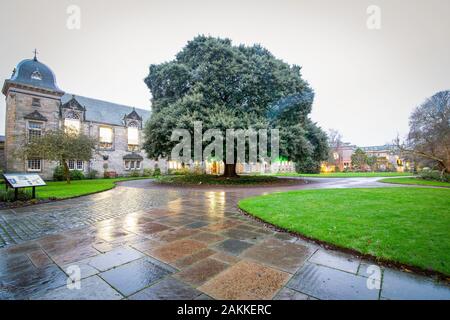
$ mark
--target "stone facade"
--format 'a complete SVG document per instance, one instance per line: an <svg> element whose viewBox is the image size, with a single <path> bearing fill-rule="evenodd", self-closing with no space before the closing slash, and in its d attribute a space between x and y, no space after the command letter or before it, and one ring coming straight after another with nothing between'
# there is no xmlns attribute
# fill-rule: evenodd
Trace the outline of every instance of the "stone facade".
<svg viewBox="0 0 450 320"><path fill-rule="evenodd" d="M74 170L79 170L87 174L95 169L101 177L105 171L113 175L130 175L134 170L142 174L145 169L153 169L158 166L163 172L167 170L166 160L149 160L142 149L143 135L143 123L149 116L149 111L144 110L93 99L66 94L57 87L53 74L49 68L35 59L31 60L24 60L18 66L11 79L5 81L3 92L6 98L5 155L5 172L38 172L44 179L51 180L58 162L36 159L39 163L32 163L20 156L19 149L32 134L41 134L46 131L66 127L66 120L73 121L79 126L79 131L94 138L98 143L93 159L84 162L73 159L69 165ZM106 128L107 132L112 132L111 142L105 146L100 143L100 131ZM137 129L137 144L129 145L129 131L131 127Z"/></svg>

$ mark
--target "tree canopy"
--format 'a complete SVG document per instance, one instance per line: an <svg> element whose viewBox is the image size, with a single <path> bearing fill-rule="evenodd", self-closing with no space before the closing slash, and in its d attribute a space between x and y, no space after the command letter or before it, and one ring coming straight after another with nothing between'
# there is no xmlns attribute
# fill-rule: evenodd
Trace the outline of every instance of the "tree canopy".
<svg viewBox="0 0 450 320"><path fill-rule="evenodd" d="M429 161L434 162L435 166L443 172L450 173L450 90L439 92L432 96L414 110L410 117L410 129L407 140L405 145L401 146L401 150L407 155L420 158Z"/></svg>
<svg viewBox="0 0 450 320"><path fill-rule="evenodd" d="M325 133L307 117L311 111L314 94L308 83L302 79L300 66L292 66L276 58L266 49L259 45L247 46L242 45L234 46L230 40L203 36L197 36L178 53L173 61L150 66L148 75L145 81L152 94L152 118L146 123L144 147L149 157L168 157L176 142L170 141L172 130L177 129L188 129L193 135L193 122L202 121L204 131L208 129L220 129L223 133L227 129L280 129L280 155L298 163L307 170L318 170L320 161L325 159L328 152Z"/></svg>
<svg viewBox="0 0 450 320"><path fill-rule="evenodd" d="M59 129L57 130L44 132L42 136L26 140L26 141L21 150L22 155L26 158L39 158L51 161L59 161L64 169L64 174L68 183L70 183L70 175L67 160L75 160L89 161L92 157L95 146L95 140L92 138L84 134L71 132L70 130Z"/></svg>

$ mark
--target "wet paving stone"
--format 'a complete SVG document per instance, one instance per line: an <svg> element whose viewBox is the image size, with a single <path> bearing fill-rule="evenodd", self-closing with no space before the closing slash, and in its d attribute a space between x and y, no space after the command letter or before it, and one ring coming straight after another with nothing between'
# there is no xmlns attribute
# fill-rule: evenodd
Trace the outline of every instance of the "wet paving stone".
<svg viewBox="0 0 450 320"><path fill-rule="evenodd" d="M203 293L182 282L171 277L168 277L152 286L141 291L136 294L128 298L131 300L192 300L200 296Z"/></svg>
<svg viewBox="0 0 450 320"><path fill-rule="evenodd" d="M196 234L190 238L192 239L203 242L209 244L215 243L221 241L225 239L226 238L222 236L217 234L206 232L202 232L200 233L196 232Z"/></svg>
<svg viewBox="0 0 450 320"><path fill-rule="evenodd" d="M383 283L381 295L383 299L398 300L450 300L450 287L444 284L437 283L428 278L395 270L385 270L383 274Z"/></svg>
<svg viewBox="0 0 450 320"><path fill-rule="evenodd" d="M252 246L253 244L244 241L233 239L229 239L215 245L214 248L229 254L234 255L236 256L240 254L245 250Z"/></svg>
<svg viewBox="0 0 450 320"><path fill-rule="evenodd" d="M234 228L230 229L228 229L222 232L221 234L226 236L227 237L239 240L243 240L251 242L255 242L264 237L264 235L251 231Z"/></svg>
<svg viewBox="0 0 450 320"><path fill-rule="evenodd" d="M360 261L355 259L348 255L336 252L319 250L309 259L309 263L310 262L321 265L340 270L355 274L357 273Z"/></svg>
<svg viewBox="0 0 450 320"><path fill-rule="evenodd" d="M213 259L207 258L195 264L190 267L183 270L175 275L175 277L183 281L196 287L202 284L214 276L225 270L229 265L223 262Z"/></svg>
<svg viewBox="0 0 450 320"><path fill-rule="evenodd" d="M103 279L122 294L128 296L141 290L162 278L174 272L175 270L156 262L155 260L148 258L142 258L102 273L100 275Z"/></svg>
<svg viewBox="0 0 450 320"><path fill-rule="evenodd" d="M249 258L270 266L273 266L289 273L294 273L308 258L312 253L310 249L304 246L282 241L273 238L265 240L261 243L254 246L246 251L242 256L242 258Z"/></svg>
<svg viewBox="0 0 450 320"><path fill-rule="evenodd" d="M184 268L190 266L195 263L197 263L197 262L213 255L217 252L216 251L209 249L203 249L201 250L196 252L186 257L182 258L178 260L173 263L176 267L180 268Z"/></svg>
<svg viewBox="0 0 450 320"><path fill-rule="evenodd" d="M37 295L31 298L35 300L119 300L123 298L122 296L104 281L97 276L93 276L86 279L81 280L80 285L80 289L70 289L66 286L61 287L51 290L46 293L41 295Z"/></svg>
<svg viewBox="0 0 450 320"><path fill-rule="evenodd" d="M81 279L87 278L97 274L99 273L99 271L93 267L88 264L89 263L89 259L83 261L79 261L73 264L66 265L61 267L64 272L70 277L73 273L74 268L78 268L74 270L79 270L80 272Z"/></svg>
<svg viewBox="0 0 450 320"><path fill-rule="evenodd" d="M14 274L10 274L0 277L1 288L0 293L0 299L27 299L31 296L44 294L52 289L65 285L67 278L66 274L57 267L53 265L48 267L31 269L24 272Z"/></svg>
<svg viewBox="0 0 450 320"><path fill-rule="evenodd" d="M38 268L40 268L48 266L52 264L54 264L43 250L38 250L36 251L35 251L28 253L28 256L34 265Z"/></svg>
<svg viewBox="0 0 450 320"><path fill-rule="evenodd" d="M207 226L208 224L207 222L199 221L198 222L194 222L186 225L186 228L190 228L195 229L201 228Z"/></svg>
<svg viewBox="0 0 450 320"><path fill-rule="evenodd" d="M207 247L204 243L198 241L187 239L182 240L178 240L156 248L152 250L147 251L146 253L160 260L165 262L170 263L183 258L191 255L198 251L199 251Z"/></svg>
<svg viewBox="0 0 450 320"><path fill-rule="evenodd" d="M93 258L89 261L89 265L101 271L105 271L109 269L113 268L140 258L144 255L138 251L131 248L125 247L120 247L104 254L99 255Z"/></svg>
<svg viewBox="0 0 450 320"><path fill-rule="evenodd" d="M87 247L74 248L62 253L54 254L47 251L53 261L59 265L64 265L73 263L79 261L84 260L87 258L91 258L99 255L99 252L92 247L86 246Z"/></svg>
<svg viewBox="0 0 450 320"><path fill-rule="evenodd" d="M198 288L215 299L252 300L272 299L275 294L284 286L290 277L287 273L263 266L259 264L247 261L241 261L221 273Z"/></svg>
<svg viewBox="0 0 450 320"><path fill-rule="evenodd" d="M152 238L159 241L170 242L182 239L193 235L197 233L198 231L194 229L190 229L186 228L182 227L184 228L179 228L175 230L159 233Z"/></svg>
<svg viewBox="0 0 450 320"><path fill-rule="evenodd" d="M369 289L367 285L368 278L358 276L342 271L314 264L306 263L304 267L300 270L294 276L287 285L287 287L314 297L323 300L344 300L348 299L357 300L378 300L380 290L376 289Z"/></svg>
<svg viewBox="0 0 450 320"><path fill-rule="evenodd" d="M127 230L134 233L144 235L149 235L170 229L170 227L162 224L151 222L149 223L144 224L134 227L129 227Z"/></svg>
<svg viewBox="0 0 450 320"><path fill-rule="evenodd" d="M238 257L224 253L225 252L218 252L211 257L215 259L224 262L228 264L234 264L242 260L238 258Z"/></svg>
<svg viewBox="0 0 450 320"><path fill-rule="evenodd" d="M26 254L17 254L15 255L0 255L0 279L6 277L12 277L16 274L30 272L36 268Z"/></svg>
<svg viewBox="0 0 450 320"><path fill-rule="evenodd" d="M274 300L311 300L314 299L307 295L291 289L287 288L282 288L277 294L274 298Z"/></svg>

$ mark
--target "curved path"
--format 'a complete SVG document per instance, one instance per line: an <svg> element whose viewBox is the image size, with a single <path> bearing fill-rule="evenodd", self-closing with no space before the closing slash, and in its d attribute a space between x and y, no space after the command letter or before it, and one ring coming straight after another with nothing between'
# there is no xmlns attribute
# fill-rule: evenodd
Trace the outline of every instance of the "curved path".
<svg viewBox="0 0 450 320"><path fill-rule="evenodd" d="M155 185L151 180L139 180L120 183L115 189L90 196L13 210L0 210L0 270L0 299L178 299L374 299L421 298L450 299L450 288L432 279L373 265L354 256L328 250L317 245L281 232L276 232L237 212L237 202L244 197L271 192L307 188L343 188L392 186L376 182L379 178L309 178L306 184L284 187L272 187L180 188ZM67 274L71 274L75 271L82 275L80 291L66 288Z"/></svg>

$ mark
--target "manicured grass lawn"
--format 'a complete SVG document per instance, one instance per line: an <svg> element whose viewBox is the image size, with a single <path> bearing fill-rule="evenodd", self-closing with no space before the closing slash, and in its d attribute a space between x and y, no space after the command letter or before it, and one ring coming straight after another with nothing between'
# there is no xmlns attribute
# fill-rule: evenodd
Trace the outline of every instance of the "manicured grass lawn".
<svg viewBox="0 0 450 320"><path fill-rule="evenodd" d="M197 175L193 174L188 174L186 175L166 175L158 177L156 181L162 184L185 185L230 185L234 186L239 185L264 185L278 183L283 183L282 179L278 179L277 177L271 176L262 175L252 176L243 175L235 178L226 178L221 176L201 174Z"/></svg>
<svg viewBox="0 0 450 320"><path fill-rule="evenodd" d="M329 178L336 178L369 177L387 177L408 176L412 176L412 173L406 172L407 173L395 172L339 172L335 173L325 173L317 174L289 173L285 173L275 174L275 176L281 176L304 177L308 177Z"/></svg>
<svg viewBox="0 0 450 320"><path fill-rule="evenodd" d="M140 179L144 179L141 177L139 178L127 178L105 179L83 180L71 181L71 184L67 184L66 182L47 182L47 186L43 187L36 187L36 194L38 198L45 199L49 198L62 199L85 195L107 190L114 188L116 182L129 180Z"/></svg>
<svg viewBox="0 0 450 320"><path fill-rule="evenodd" d="M383 179L378 181L380 182L396 184L417 185L433 186L446 187L450 187L450 183L446 182L437 181L431 180L426 180L418 178L389 178L387 179Z"/></svg>
<svg viewBox="0 0 450 320"><path fill-rule="evenodd" d="M354 249L362 253L450 275L450 190L444 189L412 188L374 188L370 189L341 189L303 190L265 195L241 200L239 206L245 211L263 220L288 230L342 247Z"/></svg>

